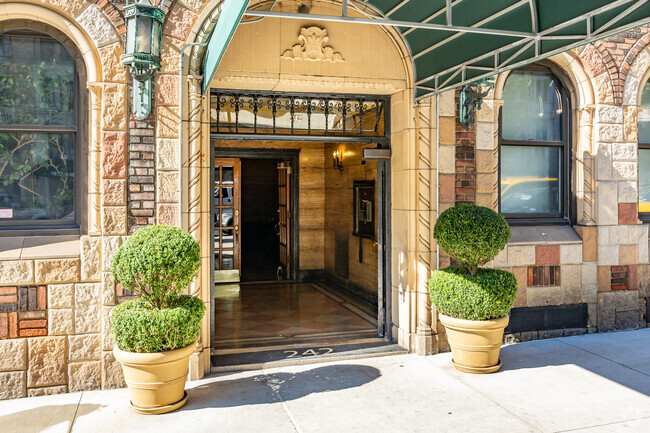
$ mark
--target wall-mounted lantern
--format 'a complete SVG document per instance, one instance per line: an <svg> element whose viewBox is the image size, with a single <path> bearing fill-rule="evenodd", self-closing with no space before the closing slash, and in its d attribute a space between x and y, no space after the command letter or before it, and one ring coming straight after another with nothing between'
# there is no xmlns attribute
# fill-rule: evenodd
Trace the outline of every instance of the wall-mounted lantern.
<svg viewBox="0 0 650 433"><path fill-rule="evenodd" d="M333 152L333 168L338 170L342 172L343 168L343 154L341 151L337 150Z"/></svg>
<svg viewBox="0 0 650 433"><path fill-rule="evenodd" d="M461 90L459 98L459 122L467 131L474 123L474 116L475 110L480 110L483 102L483 98L489 94L490 90L494 88L494 77L488 77L466 85Z"/></svg>
<svg viewBox="0 0 650 433"><path fill-rule="evenodd" d="M144 119L151 113L151 80L155 72L160 69L161 61L161 50L162 28L165 16L164 9L164 0L156 7L156 0L143 0L127 0L124 10L126 25L126 36L125 53L122 57L122 64L129 66L133 77L133 113L139 119Z"/></svg>

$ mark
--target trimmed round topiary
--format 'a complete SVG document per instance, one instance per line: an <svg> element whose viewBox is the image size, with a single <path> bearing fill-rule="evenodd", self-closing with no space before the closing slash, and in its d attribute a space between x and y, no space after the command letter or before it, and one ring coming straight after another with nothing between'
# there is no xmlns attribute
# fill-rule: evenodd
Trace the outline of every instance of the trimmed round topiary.
<svg viewBox="0 0 650 433"><path fill-rule="evenodd" d="M429 290L431 301L439 311L448 316L469 320L486 320L499 318L507 315L512 307L516 297L518 286L516 278L513 273L502 270L485 268L478 269L476 275L468 275L465 270L455 267L450 267L442 270L434 271L429 282Z"/></svg>
<svg viewBox="0 0 650 433"><path fill-rule="evenodd" d="M153 309L142 299L137 299L116 306L113 310L111 316L111 329L115 336L115 342L120 349L130 352L147 353L154 353L181 348L194 343L199 335L201 321L206 309L204 303L196 297L181 294L175 301L172 307L161 309Z"/></svg>
<svg viewBox="0 0 650 433"><path fill-rule="evenodd" d="M139 295L142 302L150 307L159 309L174 306L180 294L196 277L200 264L200 248L198 243L186 232L176 226L152 225L141 229L131 235L113 256L112 273L116 281L120 283L124 289L130 290Z"/></svg>
<svg viewBox="0 0 650 433"><path fill-rule="evenodd" d="M492 259L504 248L511 236L511 231L504 217L491 209L473 204L462 203L450 208L441 213L434 227L434 237L442 249L448 254L467 267L472 275L476 274L477 267L486 263Z"/></svg>

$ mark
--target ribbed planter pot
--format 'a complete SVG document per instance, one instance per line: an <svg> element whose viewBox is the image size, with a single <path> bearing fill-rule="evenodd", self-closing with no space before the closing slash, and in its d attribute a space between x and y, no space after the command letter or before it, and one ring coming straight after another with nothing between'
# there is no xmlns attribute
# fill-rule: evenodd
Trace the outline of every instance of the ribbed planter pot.
<svg viewBox="0 0 650 433"><path fill-rule="evenodd" d="M461 371L472 373L491 373L497 371L501 366L499 355L503 337L504 329L509 324L509 316L491 320L475 321L455 318L439 313L439 319L446 329L447 338L451 348L453 358L452 362L455 368Z"/></svg>
<svg viewBox="0 0 650 433"><path fill-rule="evenodd" d="M121 364L123 369L125 380L130 392L132 409L138 413L147 414L161 414L175 410L183 406L187 400L187 395L184 390L189 367L189 357L193 353L195 345L191 344L186 347L169 351L154 353L136 353L124 351L115 346L113 350L115 357Z"/></svg>

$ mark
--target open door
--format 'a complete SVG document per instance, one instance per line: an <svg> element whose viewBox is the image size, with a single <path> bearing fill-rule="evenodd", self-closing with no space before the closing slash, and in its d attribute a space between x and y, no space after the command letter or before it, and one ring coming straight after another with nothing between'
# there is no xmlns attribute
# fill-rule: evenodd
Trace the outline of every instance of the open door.
<svg viewBox="0 0 650 433"><path fill-rule="evenodd" d="M278 164L278 182L279 198L277 231L279 238L280 262L277 272L277 276L279 280L291 279L292 268L291 267L291 222L292 206L291 193L292 183L291 179L292 175L291 163L287 161L283 161Z"/></svg>
<svg viewBox="0 0 650 433"><path fill-rule="evenodd" d="M214 168L214 258L215 282L238 282L240 278L240 257L241 253L240 240L240 219L241 197L240 191L241 167L241 160L233 158L216 158Z"/></svg>

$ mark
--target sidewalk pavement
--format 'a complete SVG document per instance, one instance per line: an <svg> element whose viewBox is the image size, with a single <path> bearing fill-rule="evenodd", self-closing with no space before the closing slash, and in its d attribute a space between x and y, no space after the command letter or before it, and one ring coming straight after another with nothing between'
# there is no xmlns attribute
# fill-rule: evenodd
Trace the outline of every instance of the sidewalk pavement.
<svg viewBox="0 0 650 433"><path fill-rule="evenodd" d="M157 416L138 415L129 410L127 389L74 393L5 401L0 401L0 431L9 433L44 432L139 432L237 432L296 432L303 433L326 432L560 432L650 432L650 328L636 331L587 335L514 344L501 348L502 370L491 375L475 375L458 372L451 366L449 353L426 357L403 355L276 368L256 371L217 374L188 384L189 400L185 407L175 412Z"/></svg>

